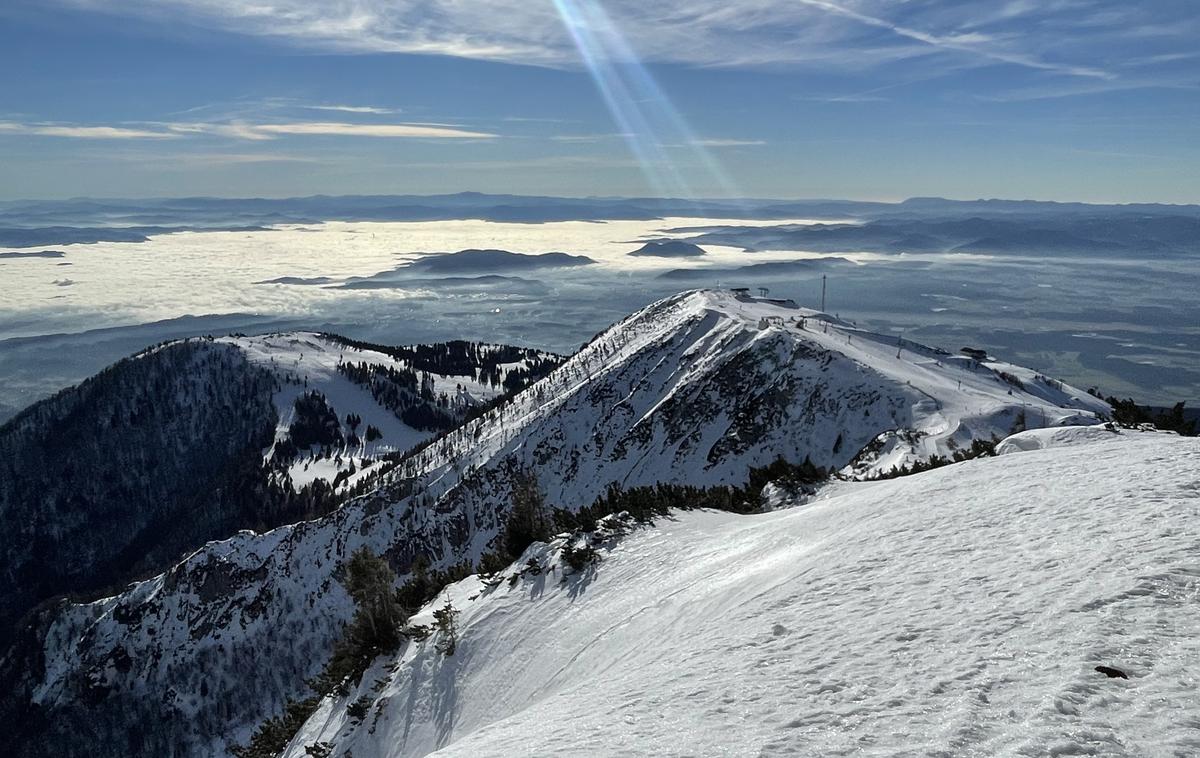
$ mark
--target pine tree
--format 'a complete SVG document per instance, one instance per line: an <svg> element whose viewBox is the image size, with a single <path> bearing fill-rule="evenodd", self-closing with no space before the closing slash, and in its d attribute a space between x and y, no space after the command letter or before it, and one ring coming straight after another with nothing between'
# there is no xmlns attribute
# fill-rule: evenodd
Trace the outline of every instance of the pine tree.
<svg viewBox="0 0 1200 758"><path fill-rule="evenodd" d="M364 547L354 552L344 566L341 581L356 605L356 610L342 637L335 645L330 661L322 672L310 685L321 694L348 691L348 683L359 679L370 664L378 655L394 651L400 645L407 616L399 600L395 587L395 575L387 562Z"/></svg>
<svg viewBox="0 0 1200 758"><path fill-rule="evenodd" d="M517 559L528 546L538 541L546 541L551 537L552 517L545 504L544 497L535 474L528 471L519 471L513 476L512 495L512 504L505 527L502 546L510 559Z"/></svg>
<svg viewBox="0 0 1200 758"><path fill-rule="evenodd" d="M458 639L457 620L460 614L447 597L445 606L433 612L437 627L441 637L436 644L436 650L449 657L454 654L457 646Z"/></svg>
<svg viewBox="0 0 1200 758"><path fill-rule="evenodd" d="M355 616L351 626L368 645L384 649L393 648L400 643L400 629L408 619L396 599L394 584L396 576L385 560L375 555L365 546L354 553L346 564L343 584L357 606Z"/></svg>

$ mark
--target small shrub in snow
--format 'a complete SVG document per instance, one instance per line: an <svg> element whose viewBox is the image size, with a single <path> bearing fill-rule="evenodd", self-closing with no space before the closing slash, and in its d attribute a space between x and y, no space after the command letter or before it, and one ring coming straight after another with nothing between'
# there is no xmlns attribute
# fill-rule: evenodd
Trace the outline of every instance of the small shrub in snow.
<svg viewBox="0 0 1200 758"><path fill-rule="evenodd" d="M488 552L481 556L477 570L480 575L485 576L492 576L502 571L508 567L511 561L506 555L500 552Z"/></svg>
<svg viewBox="0 0 1200 758"><path fill-rule="evenodd" d="M1141 407L1131 398L1122 400L1114 396L1103 397L1099 391L1094 388L1088 390L1090 394L1105 400L1113 409L1112 420L1123 427L1136 428L1143 424L1152 424L1159 430L1173 431L1183 436L1196 436L1200 432L1196 418L1188 418L1185 401L1176 403L1168 410L1158 410L1148 407Z"/></svg>
<svg viewBox="0 0 1200 758"><path fill-rule="evenodd" d="M429 625L411 624L405 628L404 633L410 639L419 642L426 640L432 633L432 629Z"/></svg>
<svg viewBox="0 0 1200 758"><path fill-rule="evenodd" d="M995 454L995 448L998 443L996 439L989 440L975 439L968 448L955 451L952 457L933 455L925 461L917 461L912 464L898 467L894 466L888 472L881 472L874 476L872 480L883 480L896 478L930 470L954 463L970 460L981 457L987 457Z"/></svg>
<svg viewBox="0 0 1200 758"><path fill-rule="evenodd" d="M1013 386L1019 389L1024 389L1024 384L1020 378L1010 373L1003 371L996 371L999 378Z"/></svg>
<svg viewBox="0 0 1200 758"><path fill-rule="evenodd" d="M580 547L575 546L574 542L568 542L563 548L561 553L563 561L575 572L580 572L598 558L598 554L594 548L586 544Z"/></svg>
<svg viewBox="0 0 1200 758"><path fill-rule="evenodd" d="M465 560L444 570L430 570L428 559L421 555L413 562L410 579L397 592L397 600L408 613L414 613L437 596L446 585L459 581L475 572L470 562Z"/></svg>
<svg viewBox="0 0 1200 758"><path fill-rule="evenodd" d="M362 695L347 707L346 712L353 723L361 723L368 715L372 700L371 695Z"/></svg>
<svg viewBox="0 0 1200 758"><path fill-rule="evenodd" d="M354 553L341 569L341 581L356 604L355 614L340 639L335 643L333 653L322 672L308 684L317 694L313 697L287 703L284 714L262 723L246 747L235 747L230 751L238 758L274 758L291 740L302 725L316 709L322 696L333 694L347 695L352 685L356 684L376 657L395 650L408 632L404 627L407 617L394 586L396 578L388 563L364 547Z"/></svg>
<svg viewBox="0 0 1200 758"><path fill-rule="evenodd" d="M437 629L441 636L435 646L438 651L447 656L454 655L458 641L457 620L460 614L447 598L445 606L433 612Z"/></svg>

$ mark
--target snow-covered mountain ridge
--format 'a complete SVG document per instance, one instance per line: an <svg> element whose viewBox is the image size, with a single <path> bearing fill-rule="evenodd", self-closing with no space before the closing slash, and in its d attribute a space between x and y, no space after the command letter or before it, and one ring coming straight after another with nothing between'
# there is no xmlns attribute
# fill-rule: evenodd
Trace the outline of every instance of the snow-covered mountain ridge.
<svg viewBox="0 0 1200 758"><path fill-rule="evenodd" d="M1200 750L1194 671L1200 656L1195 616L1200 554L1192 526L1200 499L1200 441L1168 435L1065 430L1063 435L1026 432L1016 454L980 459L901 479L837 484L803 507L750 517L714 512L683 513L625 537L582 573L563 566L549 545L529 550L546 568L515 583L484 584L474 576L448 588L430 607L449 601L461 611L455 654L448 658L435 650L436 639L410 643L394 660L381 660L348 697L325 699L284 755L297 758L323 742L333 758L400 758L404 756L616 755L830 756L835 755L1188 755ZM1129 680L1107 678L1095 666L1117 667ZM369 706L357 719L346 710L356 700Z"/></svg>
<svg viewBox="0 0 1200 758"><path fill-rule="evenodd" d="M1008 364L968 359L857 329L852 325L808 309L716 291L697 291L656 302L605 331L554 372L496 409L435 441L383 476L378 487L323 518L207 545L164 574L100 602L60 607L46 617L27 695L45 725L36 737L62 754L95 754L86 747L98 744L141 754L211 755L244 741L256 723L307 691L303 681L318 673L351 606L333 572L349 553L362 545L387 558L402 576L419 556L442 568L477 560L492 547L506 516L515 474L535 473L550 505L570 509L588 505L613 484L624 487L663 482L703 485L744 484L749 470L782 458L841 469L849 476L870 476L896 465L951 454L978 439L1002 438L1019 427L1095 422L1108 406L1084 393ZM297 361L316 360L308 347ZM304 371L311 383L319 366Z"/></svg>
<svg viewBox="0 0 1200 758"><path fill-rule="evenodd" d="M365 489L384 461L451 428L553 368L562 358L523 348L462 342L401 347L373 347L329 335L291 333L172 341L149 348L24 411L0 427L0 572L10 589L0 595L0 650L7 648L22 616L43 601L69 592L78 598L121 587L132 579L162 571L209 540L228 537L245 528L264 529L322 515L353 491Z"/></svg>
<svg viewBox="0 0 1200 758"><path fill-rule="evenodd" d="M550 501L571 500L573 483L586 498L612 480L632 485L667 480L706 484L739 482L749 465L763 465L780 456L794 461L808 457L817 465L838 468L854 461L853 474L868 475L936 455L949 456L975 439L999 439L1020 428L1095 423L1111 410L1102 400L1031 370L991 359L982 361L863 330L826 314L781 302L741 296L726 291L700 290L660 301L630 316L593 340L556 372L505 407L505 423L476 422L461 429L410 462L403 471L410 476L429 475L455 461L458 467L480 466L499 455L514 452L539 466L553 466L565 474L563 492L545 482Z"/></svg>

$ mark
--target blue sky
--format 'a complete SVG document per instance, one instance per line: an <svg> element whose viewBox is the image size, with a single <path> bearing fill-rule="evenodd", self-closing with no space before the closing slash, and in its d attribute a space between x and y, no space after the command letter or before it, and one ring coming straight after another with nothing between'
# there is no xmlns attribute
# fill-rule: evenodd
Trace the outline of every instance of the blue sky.
<svg viewBox="0 0 1200 758"><path fill-rule="evenodd" d="M674 5L621 0L8 0L0 8L0 197L223 195L227 196L478 191L578 195L674 195L896 199L917 195L1109 201L1200 202L1200 10L1194 0L904 0L700 0Z"/></svg>

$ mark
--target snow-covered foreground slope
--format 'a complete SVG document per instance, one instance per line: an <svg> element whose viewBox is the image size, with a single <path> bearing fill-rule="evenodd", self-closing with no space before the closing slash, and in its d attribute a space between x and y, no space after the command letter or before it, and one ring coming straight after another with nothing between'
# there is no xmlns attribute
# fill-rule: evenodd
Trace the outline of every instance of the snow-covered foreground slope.
<svg viewBox="0 0 1200 758"><path fill-rule="evenodd" d="M395 667L381 661L349 698L324 703L286 753L298 758L316 741L334 745L333 756L390 758L431 753L449 756L575 755L1193 755L1200 751L1200 701L1195 690L1200 657L1200 547L1194 527L1200 502L1200 441L1164 434L1110 435L1084 443L973 461L887 482L837 484L811 505L754 517L711 512L683 513L625 537L585 574L573 574L558 563L550 573L488 588L472 577L447 590L461 614L458 651L449 659L434 650L435 639L409 645ZM365 692L371 697L369 715L354 725L344 707ZM1120 668L1130 679L1111 679L1094 670L1098 664Z"/></svg>
<svg viewBox="0 0 1200 758"><path fill-rule="evenodd" d="M376 489L322 518L210 544L165 573L100 602L56 608L40 633L28 698L55 732L55 746L137 740L142 749L187 756L217 754L245 741L258 723L309 692L305 682L320 671L351 608L334 572L352 551L363 546L388 559L402 579L418 557L441 569L477 561L494 546L508 512L515 476L534 473L550 505L572 510L589 505L608 488L670 482L691 485L743 485L750 470L784 457L868 476L898 465L968 448L973 440L1005 436L1023 425L1093 424L1108 406L1080 391L1006 364L979 362L860 330L809 309L700 290L656 302L603 332L557 370L508 402L437 440L384 475ZM318 373L311 365L303 372L310 384ZM90 732L60 726L82 721ZM358 390L338 386L331 396ZM302 362L318 360L306 348Z"/></svg>

